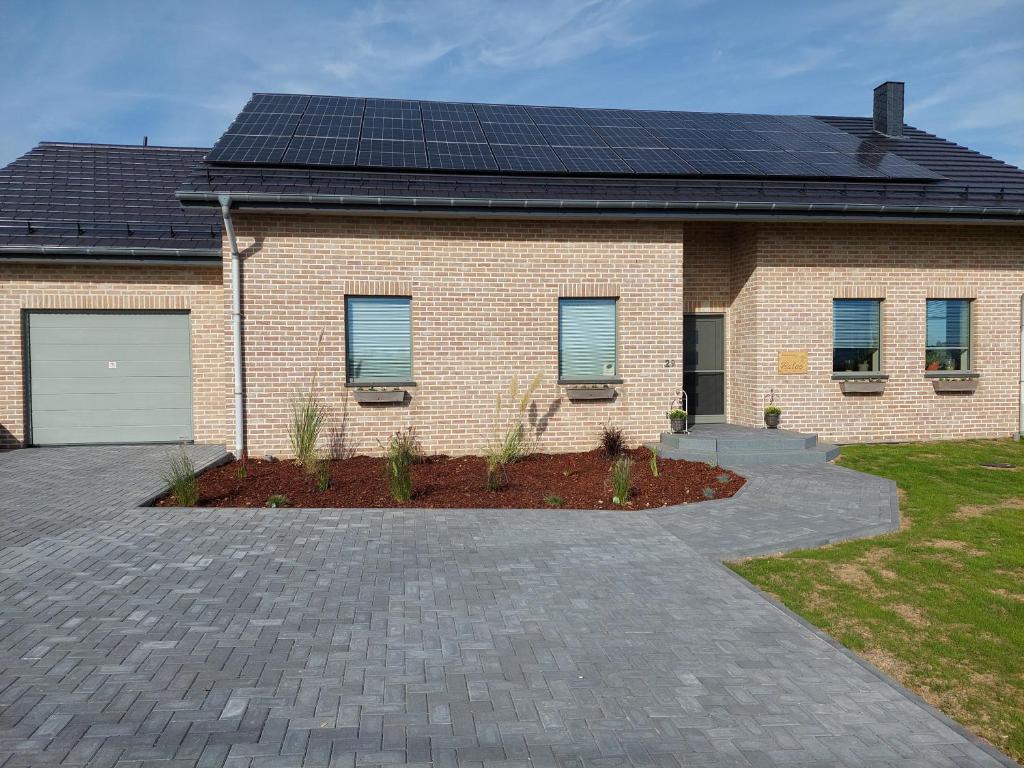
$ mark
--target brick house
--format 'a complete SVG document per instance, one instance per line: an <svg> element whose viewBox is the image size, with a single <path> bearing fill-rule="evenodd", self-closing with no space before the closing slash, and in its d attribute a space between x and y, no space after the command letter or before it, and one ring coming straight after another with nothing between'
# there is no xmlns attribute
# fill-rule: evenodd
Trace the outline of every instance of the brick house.
<svg viewBox="0 0 1024 768"><path fill-rule="evenodd" d="M592 447L601 424L616 423L633 443L650 440L665 428L665 411L684 390L693 419L757 426L769 399L783 407L782 425L841 442L1011 436L1021 431L1021 328L1024 291L1024 172L902 123L902 83L876 88L873 117L810 117L530 107L256 94L212 150L43 144L0 172L0 297L5 341L0 346L2 444L197 440L287 455L291 403L314 383L331 410L333 437L352 450L371 452L394 430L413 425L428 452L478 453L492 432L496 398L511 382L544 376L530 412L542 451Z"/></svg>

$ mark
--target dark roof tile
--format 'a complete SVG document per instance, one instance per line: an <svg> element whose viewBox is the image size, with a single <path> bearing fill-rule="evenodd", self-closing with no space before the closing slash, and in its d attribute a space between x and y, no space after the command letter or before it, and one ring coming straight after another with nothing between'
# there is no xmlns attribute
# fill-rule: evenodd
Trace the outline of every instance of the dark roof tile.
<svg viewBox="0 0 1024 768"><path fill-rule="evenodd" d="M183 207L174 195L206 152L202 149L84 144L42 143L0 171L0 248L25 247L26 252L38 247L163 249L220 251L220 216L207 210Z"/></svg>

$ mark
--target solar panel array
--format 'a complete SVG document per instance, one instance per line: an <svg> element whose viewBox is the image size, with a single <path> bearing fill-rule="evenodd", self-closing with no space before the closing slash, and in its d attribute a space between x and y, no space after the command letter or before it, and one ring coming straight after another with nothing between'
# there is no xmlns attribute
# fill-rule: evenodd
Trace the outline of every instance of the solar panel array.
<svg viewBox="0 0 1024 768"><path fill-rule="evenodd" d="M865 179L937 179L943 177L886 149L885 140L863 140L813 117L521 106L256 93L210 152L208 162L276 166L536 173L551 174L795 177Z"/></svg>

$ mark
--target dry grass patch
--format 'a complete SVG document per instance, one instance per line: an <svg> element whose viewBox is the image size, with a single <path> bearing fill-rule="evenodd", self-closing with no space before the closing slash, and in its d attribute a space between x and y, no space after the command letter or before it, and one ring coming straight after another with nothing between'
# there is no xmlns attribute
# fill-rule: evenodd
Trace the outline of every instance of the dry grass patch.
<svg viewBox="0 0 1024 768"><path fill-rule="evenodd" d="M958 507L953 517L960 520L977 518L998 510L1024 510L1024 497L1013 498L993 504L977 505L963 505Z"/></svg>
<svg viewBox="0 0 1024 768"><path fill-rule="evenodd" d="M949 550L959 552L973 557L984 556L986 552L970 545L966 542L958 540L938 539L924 541L922 545L941 550Z"/></svg>

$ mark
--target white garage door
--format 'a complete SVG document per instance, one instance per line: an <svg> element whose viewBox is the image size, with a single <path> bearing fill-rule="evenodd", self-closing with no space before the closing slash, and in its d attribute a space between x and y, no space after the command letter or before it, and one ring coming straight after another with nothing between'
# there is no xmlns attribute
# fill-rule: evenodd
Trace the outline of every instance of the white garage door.
<svg viewBox="0 0 1024 768"><path fill-rule="evenodd" d="M27 313L27 339L31 443L38 445L114 443L172 442L192 440L191 369L188 313L160 312L91 312L81 313L37 311Z"/></svg>

